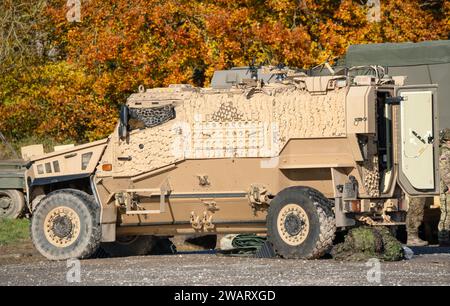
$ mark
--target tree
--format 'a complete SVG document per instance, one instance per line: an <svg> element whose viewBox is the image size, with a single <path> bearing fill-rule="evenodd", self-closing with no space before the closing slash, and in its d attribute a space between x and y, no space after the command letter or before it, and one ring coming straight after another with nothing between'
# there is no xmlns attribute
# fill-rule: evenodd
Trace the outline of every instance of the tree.
<svg viewBox="0 0 450 306"><path fill-rule="evenodd" d="M118 105L124 103L129 94L136 91L139 85L150 87L166 86L175 83L188 83L207 86L215 70L247 65L252 62L276 65L280 63L301 68L307 68L343 55L350 44L416 41L448 38L450 30L450 1L380 0L380 22L372 22L367 18L370 8L368 0L167 0L82 0L81 22L67 22L67 0L39 0L32 2L21 0L4 0L0 5L1 38L0 62L0 129L16 138L34 134L45 135L59 139L70 137L80 141L97 139L108 134L114 126Z"/></svg>
<svg viewBox="0 0 450 306"><path fill-rule="evenodd" d="M45 32L40 31L39 26L44 23L45 16L42 13L46 4L46 0L39 0L31 2L26 0L3 0L0 4L0 66L3 72L11 70L17 65L24 66L33 63L42 58L45 53Z"/></svg>

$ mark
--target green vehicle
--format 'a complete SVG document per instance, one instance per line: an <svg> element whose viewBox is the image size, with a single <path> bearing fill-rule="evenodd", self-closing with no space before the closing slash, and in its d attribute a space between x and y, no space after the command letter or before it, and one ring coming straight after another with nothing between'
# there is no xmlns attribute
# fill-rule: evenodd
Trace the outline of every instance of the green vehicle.
<svg viewBox="0 0 450 306"><path fill-rule="evenodd" d="M26 162L18 157L19 156L0 131L0 218L8 218L13 219L21 217L24 213L25 207L25 199L24 195L25 187L25 179L24 175L26 167Z"/></svg>

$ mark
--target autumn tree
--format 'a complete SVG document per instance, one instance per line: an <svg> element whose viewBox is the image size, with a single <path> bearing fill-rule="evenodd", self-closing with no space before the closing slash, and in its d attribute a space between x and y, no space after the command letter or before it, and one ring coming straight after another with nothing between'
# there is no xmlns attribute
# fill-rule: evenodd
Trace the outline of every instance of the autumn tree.
<svg viewBox="0 0 450 306"><path fill-rule="evenodd" d="M450 30L450 1L432 0L380 0L380 21L374 22L367 18L370 8L367 0L135 0L81 0L81 22L67 22L67 0L40 0L32 2L21 0L4 0L0 5L1 38L0 55L2 61L0 79L0 129L11 137L19 138L34 134L60 139L69 137L79 141L93 140L106 136L114 127L118 106L141 85L148 87L165 86L174 83L189 83L199 86L207 86L215 70L245 65L254 60L258 63L277 64L306 68L343 55L350 44L433 40L448 38ZM22 59L33 58L29 54L40 54L39 60L21 66Z"/></svg>
<svg viewBox="0 0 450 306"><path fill-rule="evenodd" d="M37 58L42 58L45 53L45 32L39 30L40 25L44 23L45 16L42 14L46 4L46 0L40 0L31 2L24 0L2 0L0 3L0 66L3 72L11 70L16 66L24 64L34 63Z"/></svg>

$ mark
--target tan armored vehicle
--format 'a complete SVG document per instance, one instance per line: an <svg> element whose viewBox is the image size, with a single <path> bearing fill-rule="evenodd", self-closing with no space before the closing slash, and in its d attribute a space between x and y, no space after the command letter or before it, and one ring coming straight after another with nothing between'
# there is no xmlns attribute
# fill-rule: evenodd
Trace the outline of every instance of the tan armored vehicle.
<svg viewBox="0 0 450 306"><path fill-rule="evenodd" d="M261 75L234 70L216 72L212 87L203 89L180 85L144 90L130 96L120 115L120 120L114 133L107 139L47 154L35 156L36 147L23 149L23 154L31 159L31 166L27 171L27 204L33 213L31 231L35 247L48 259L84 258L90 256L100 245L119 254L148 252L159 236L228 233L266 233L276 253L285 258L318 258L330 249L336 231L363 224L392 226L404 224L407 203L405 196L430 196L438 194L439 179L437 165L438 136L435 86L402 86L402 77L351 76L347 75L311 77L297 71L260 69Z"/></svg>

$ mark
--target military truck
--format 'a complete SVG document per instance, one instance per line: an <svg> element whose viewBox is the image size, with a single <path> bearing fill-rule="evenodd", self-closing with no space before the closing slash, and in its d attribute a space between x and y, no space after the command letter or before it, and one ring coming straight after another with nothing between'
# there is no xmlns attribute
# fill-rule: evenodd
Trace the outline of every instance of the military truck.
<svg viewBox="0 0 450 306"><path fill-rule="evenodd" d="M172 85L166 88L141 89L130 97L120 111L120 119L114 132L106 139L47 154L33 154L29 147L22 148L23 155L29 156L30 166L26 173L27 204L32 214L31 234L35 247L46 257L53 260L89 257L101 245L119 253L131 250L142 253L152 248L157 237L179 235L239 233L255 233L266 235L275 253L284 258L318 259L330 249L336 232L364 224L375 226L396 226L404 224L407 208L406 195L422 197L439 194L438 158L437 89L435 85L403 86L404 77L350 75L309 76L295 69L264 67L258 69L250 68L215 72L211 88L197 88L187 85Z"/></svg>
<svg viewBox="0 0 450 306"><path fill-rule="evenodd" d="M21 217L24 213L25 205L24 190L25 192L25 176L26 164L18 155L0 131L0 218L6 218L13 219Z"/></svg>

